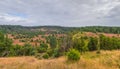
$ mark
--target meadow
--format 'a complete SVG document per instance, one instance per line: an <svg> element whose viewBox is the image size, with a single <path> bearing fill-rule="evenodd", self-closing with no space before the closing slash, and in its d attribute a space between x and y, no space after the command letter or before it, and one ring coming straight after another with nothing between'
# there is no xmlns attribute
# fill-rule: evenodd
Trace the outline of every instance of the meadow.
<svg viewBox="0 0 120 69"><path fill-rule="evenodd" d="M52 59L40 59L42 60L37 59L33 56L34 57L30 56L16 57L12 57L0 58L0 69L120 69L120 50L115 50L111 51L101 51L101 54L96 54L96 51L92 52L86 52L85 54L81 55L81 56L80 60L76 62L72 62L68 61L66 56L62 56L58 58Z"/></svg>

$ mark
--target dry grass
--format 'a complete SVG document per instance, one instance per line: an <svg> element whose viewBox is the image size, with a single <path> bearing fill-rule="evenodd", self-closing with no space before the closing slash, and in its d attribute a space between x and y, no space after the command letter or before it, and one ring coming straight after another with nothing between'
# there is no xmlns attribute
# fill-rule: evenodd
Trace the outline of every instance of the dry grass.
<svg viewBox="0 0 120 69"><path fill-rule="evenodd" d="M4 58L0 58L0 69L120 69L120 51L102 51L100 55L97 55L96 52L88 52L81 56L81 59L77 62L76 63L68 62L66 59L66 57L61 57L56 59L40 60L37 59L33 57L14 57Z"/></svg>

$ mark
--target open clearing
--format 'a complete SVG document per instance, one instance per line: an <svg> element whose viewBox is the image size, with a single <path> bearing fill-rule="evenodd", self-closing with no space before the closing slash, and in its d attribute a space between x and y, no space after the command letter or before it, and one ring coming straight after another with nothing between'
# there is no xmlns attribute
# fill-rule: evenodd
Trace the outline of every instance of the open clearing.
<svg viewBox="0 0 120 69"><path fill-rule="evenodd" d="M27 56L25 57L12 57L4 58L0 58L0 69L120 69L120 50L115 50L117 51L113 50L115 51L101 51L101 52L100 56L99 54L96 54L96 52L88 52L81 56L81 59L77 62L68 62L66 58L67 57L62 57L55 59L50 59L44 60L46 59L39 60L34 57Z"/></svg>

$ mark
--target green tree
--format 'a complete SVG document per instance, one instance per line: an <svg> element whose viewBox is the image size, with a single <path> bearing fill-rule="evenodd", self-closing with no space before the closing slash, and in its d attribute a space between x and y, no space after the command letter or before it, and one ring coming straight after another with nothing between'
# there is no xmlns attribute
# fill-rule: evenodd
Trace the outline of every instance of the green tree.
<svg viewBox="0 0 120 69"><path fill-rule="evenodd" d="M97 50L98 38L94 37L90 37L90 39L88 45L89 51L93 51Z"/></svg>
<svg viewBox="0 0 120 69"><path fill-rule="evenodd" d="M85 38L84 34L78 33L74 35L73 38L73 48L76 48L74 49L81 51L79 52L84 53L86 51L88 51L88 44L89 40L86 38Z"/></svg>
<svg viewBox="0 0 120 69"><path fill-rule="evenodd" d="M38 54L39 53L43 53L47 51L48 49L48 45L44 43L41 43L39 47L37 47Z"/></svg>
<svg viewBox="0 0 120 69"><path fill-rule="evenodd" d="M52 49L56 48L57 46L57 40L55 36L53 35L51 36L49 36L49 42Z"/></svg>

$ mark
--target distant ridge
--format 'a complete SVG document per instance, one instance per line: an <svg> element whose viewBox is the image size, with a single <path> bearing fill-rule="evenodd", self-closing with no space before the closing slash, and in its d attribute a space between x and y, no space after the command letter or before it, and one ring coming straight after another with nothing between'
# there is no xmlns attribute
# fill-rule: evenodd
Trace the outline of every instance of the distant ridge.
<svg viewBox="0 0 120 69"><path fill-rule="evenodd" d="M31 29L35 29L33 30L40 29L45 29L50 30L48 31L55 30L61 32L66 32L75 31L73 30L78 31L92 32L97 32L110 33L115 33L119 34L120 32L120 27L116 27L102 26L93 26L79 27L69 27L55 26L28 26L14 25L0 25L0 31L2 31L6 33L15 32L22 32L20 31L28 32L32 32Z"/></svg>

